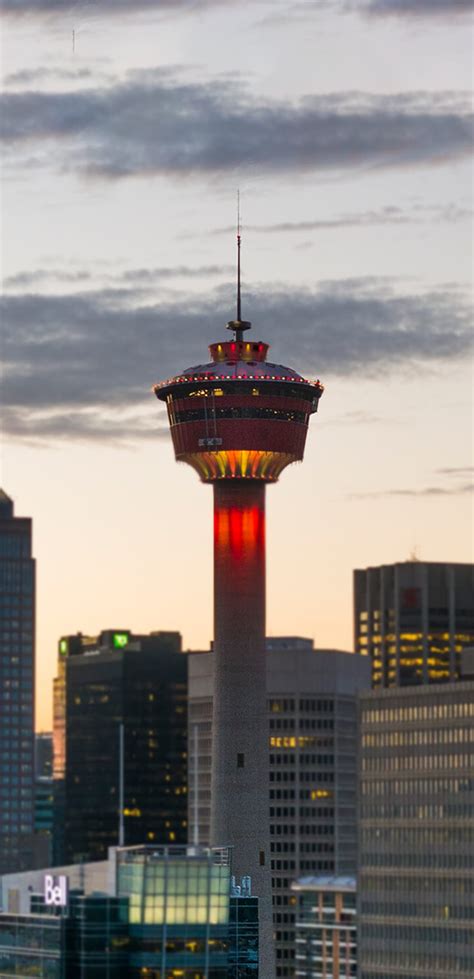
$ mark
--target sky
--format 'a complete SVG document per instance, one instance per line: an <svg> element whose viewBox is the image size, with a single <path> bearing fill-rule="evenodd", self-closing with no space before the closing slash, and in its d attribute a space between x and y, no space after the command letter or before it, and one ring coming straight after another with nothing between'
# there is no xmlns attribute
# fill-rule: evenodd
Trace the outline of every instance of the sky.
<svg viewBox="0 0 474 979"><path fill-rule="evenodd" d="M2 0L2 181L3 376L0 484L14 500L16 516L32 516L37 567L37 727L50 729L52 684L60 635L111 628L180 630L185 648L206 649L212 636L212 495L189 467L175 464L163 405L151 394L152 384L207 358L207 344L226 337L224 326L235 314L235 229L237 188L242 209L243 316L253 322L253 337L271 343L270 358L326 385L319 412L311 419L305 461L290 468L268 492L268 634L311 636L319 647L352 649L352 569L405 560L472 561L472 223L471 145L472 1L468 0L142 0Z"/></svg>

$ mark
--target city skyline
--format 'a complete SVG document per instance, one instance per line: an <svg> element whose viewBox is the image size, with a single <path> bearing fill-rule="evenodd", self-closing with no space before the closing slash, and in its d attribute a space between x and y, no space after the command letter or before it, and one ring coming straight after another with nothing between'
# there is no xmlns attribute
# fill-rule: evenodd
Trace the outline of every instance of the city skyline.
<svg viewBox="0 0 474 979"><path fill-rule="evenodd" d="M471 211L467 96L471 59L466 4L418 3L372 0L355 8L348 3L225 5L148 3L76 5L58 13L47 0L20 4L3 0L5 47L5 243L3 259L6 328L2 486L15 502L15 514L32 517L38 573L38 728L48 728L58 637L119 622L131 631L180 630L186 648L207 648L212 635L211 503L192 472L176 470L164 412L158 422L151 384L179 370L185 343L193 364L209 342L217 341L235 308L234 225L236 188L241 187L243 218L243 315L254 323L252 335L271 344L270 357L322 381L326 389L316 427L309 433L304 476L295 465L268 495L268 633L313 636L317 646L352 648L352 569L408 560L413 550L425 561L470 562L470 409L469 308Z"/></svg>

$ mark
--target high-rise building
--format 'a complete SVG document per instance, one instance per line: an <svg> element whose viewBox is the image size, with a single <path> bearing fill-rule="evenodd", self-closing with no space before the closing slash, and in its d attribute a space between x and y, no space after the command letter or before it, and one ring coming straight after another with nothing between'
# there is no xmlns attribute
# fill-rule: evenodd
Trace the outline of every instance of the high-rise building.
<svg viewBox="0 0 474 979"><path fill-rule="evenodd" d="M392 979L404 976L420 979L471 979L474 974L474 753L474 681L459 682L375 691L360 696L359 847L358 891L358 951L359 979Z"/></svg>
<svg viewBox="0 0 474 979"><path fill-rule="evenodd" d="M52 777L53 745L53 736L51 732L40 732L35 735L35 778L47 778Z"/></svg>
<svg viewBox="0 0 474 979"><path fill-rule="evenodd" d="M35 866L49 866L53 858L52 848L54 821L54 784L52 772L53 737L51 732L40 732L35 735L35 790L34 813L35 853Z"/></svg>
<svg viewBox="0 0 474 979"><path fill-rule="evenodd" d="M290 368L267 362L268 344L243 339L251 324L241 318L240 281L240 238L238 234L238 268L237 317L227 325L234 339L210 344L211 362L188 369L155 387L156 397L166 402L176 458L193 466L203 482L214 486L214 644L216 664L214 673L211 841L215 846L225 842L233 845L236 874L251 873L261 901L261 966L263 979L273 976L268 807L267 789L263 777L267 769L265 647L265 484L274 483L287 465L303 458L310 415L317 410L323 389L320 383L309 382Z"/></svg>
<svg viewBox="0 0 474 979"><path fill-rule="evenodd" d="M350 979L357 975L356 928L356 882L354 877L345 876L307 876L295 882L292 887L297 899L296 912L296 938L295 979Z"/></svg>
<svg viewBox="0 0 474 979"><path fill-rule="evenodd" d="M231 874L231 850L225 847L210 849L173 846L138 846L127 848L111 848L107 861L49 869L34 873L12 875L1 880L4 913L0 913L0 971L2 975L18 975L43 979L81 979L106 976L115 979L155 979L159 976L187 979L248 979L258 976L258 896L253 896L250 877L246 876L238 886Z"/></svg>
<svg viewBox="0 0 474 979"><path fill-rule="evenodd" d="M296 637L267 638L266 669L267 701L267 770L260 776L267 792L273 893L273 916L276 940L276 970L278 978L294 975L295 947L295 897L291 883L302 875L354 874L356 869L357 693L370 688L370 663L367 657L347 652L314 649L312 640ZM206 843L210 835L213 669L215 653L189 654L189 733L188 817L190 841Z"/></svg>
<svg viewBox="0 0 474 979"><path fill-rule="evenodd" d="M60 722L54 737L60 759L54 773L65 769L62 794L58 792L58 820L64 827L61 852L54 855L63 862L104 858L109 846L117 844L123 829L123 842L128 845L152 841L182 843L187 840L187 706L186 657L182 654L180 633L159 632L138 636L125 629L109 629L94 637L79 635L62 637L59 642L60 667L63 677L56 685L55 723Z"/></svg>
<svg viewBox="0 0 474 979"><path fill-rule="evenodd" d="M373 668L373 684L375 688L453 681L459 676L460 655L464 647L474 644L474 564L435 563L412 561L354 571L354 649L370 656Z"/></svg>
<svg viewBox="0 0 474 979"><path fill-rule="evenodd" d="M33 833L34 827L34 679L35 673L34 650L35 626L35 562L32 556L32 518L15 517L13 501L0 489L0 874L34 865Z"/></svg>

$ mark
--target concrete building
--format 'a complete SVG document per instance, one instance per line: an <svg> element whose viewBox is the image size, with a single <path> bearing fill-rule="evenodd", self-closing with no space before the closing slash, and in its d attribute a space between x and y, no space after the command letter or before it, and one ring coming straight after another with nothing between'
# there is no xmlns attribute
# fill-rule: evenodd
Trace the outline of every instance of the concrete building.
<svg viewBox="0 0 474 979"><path fill-rule="evenodd" d="M267 638L266 666L268 742L267 771L262 777L267 786L270 827L274 928L276 935L277 977L288 977L293 974L295 951L295 896L290 887L294 880L308 874L354 874L356 866L356 733L357 692L370 688L370 664L368 657L334 650L315 650L312 640L295 637ZM189 839L203 844L209 839L211 791L213 652L189 654L189 794Z"/></svg>
<svg viewBox="0 0 474 979"><path fill-rule="evenodd" d="M474 565L410 561L354 571L354 649L371 657L373 669L373 688L414 685L424 683L455 681L458 677L461 651L466 647L474 644Z"/></svg>
<svg viewBox="0 0 474 979"><path fill-rule="evenodd" d="M0 914L0 975L22 975L26 979L87 979L101 976L116 979L136 979L178 976L182 979L258 979L258 897L252 896L250 877L245 877L237 887L231 873L231 851L226 847L210 849L170 846L142 846L127 848L112 848L106 861L4 877L1 881L3 910Z"/></svg>
<svg viewBox="0 0 474 979"><path fill-rule="evenodd" d="M13 501L0 489L0 873L20 869L34 865L34 762L35 596L35 562L32 556L32 520L26 517L15 517Z"/></svg>
<svg viewBox="0 0 474 979"><path fill-rule="evenodd" d="M79 635L62 637L59 642L58 678L55 684L54 730L54 769L56 786L55 859L61 863L105 858L109 846L117 844L123 827L123 843L130 845L157 840L178 843L187 842L187 679L186 657L182 654L180 633L159 632L148 635L136 635L125 629L110 629L93 638ZM120 758L120 726L123 726L123 765ZM123 806L120 802L120 769L123 773Z"/></svg>
<svg viewBox="0 0 474 979"><path fill-rule="evenodd" d="M450 683L378 691L360 696L359 843L358 895L358 945L359 979L472 979L474 972L474 681Z"/></svg>
<svg viewBox="0 0 474 979"><path fill-rule="evenodd" d="M356 881L354 877L334 876L308 876L296 881L292 888L297 898L296 913L296 964L295 979L351 979L357 975L356 900Z"/></svg>

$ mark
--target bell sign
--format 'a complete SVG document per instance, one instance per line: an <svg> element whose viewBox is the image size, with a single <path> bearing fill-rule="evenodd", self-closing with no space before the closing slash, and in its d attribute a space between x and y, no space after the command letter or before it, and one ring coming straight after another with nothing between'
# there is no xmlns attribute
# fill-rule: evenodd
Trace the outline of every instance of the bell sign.
<svg viewBox="0 0 474 979"><path fill-rule="evenodd" d="M68 879L65 875L55 876L47 873L44 877L44 897L45 905L49 906L66 907L68 896Z"/></svg>

